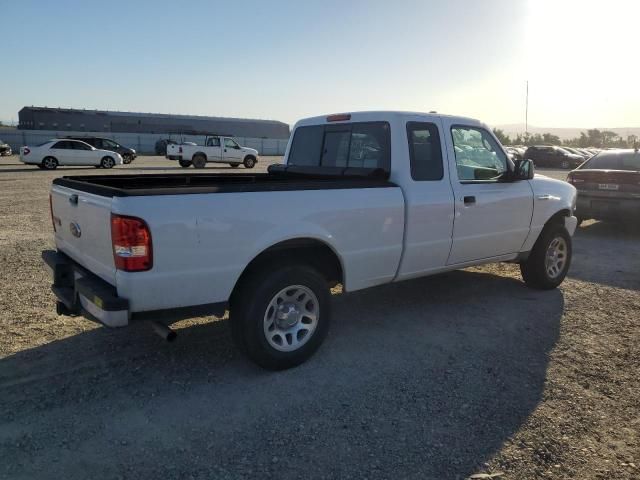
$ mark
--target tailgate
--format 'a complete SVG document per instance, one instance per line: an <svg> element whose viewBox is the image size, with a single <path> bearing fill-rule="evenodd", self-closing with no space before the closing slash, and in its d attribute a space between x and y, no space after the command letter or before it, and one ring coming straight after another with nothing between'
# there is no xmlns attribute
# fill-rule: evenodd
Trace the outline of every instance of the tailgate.
<svg viewBox="0 0 640 480"><path fill-rule="evenodd" d="M52 212L56 231L55 240L57 248L87 269L109 283L115 286L115 268L112 250L111 235L111 206L112 198L88 193L57 185L53 185L51 192Z"/></svg>

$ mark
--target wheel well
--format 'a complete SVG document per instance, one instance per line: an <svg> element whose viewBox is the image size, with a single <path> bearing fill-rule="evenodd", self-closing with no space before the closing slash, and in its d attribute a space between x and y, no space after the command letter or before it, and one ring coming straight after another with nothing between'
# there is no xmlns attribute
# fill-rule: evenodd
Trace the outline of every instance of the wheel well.
<svg viewBox="0 0 640 480"><path fill-rule="evenodd" d="M246 160L250 158L251 159L256 160L256 159L255 155L251 154L249 154L245 156L243 160Z"/></svg>
<svg viewBox="0 0 640 480"><path fill-rule="evenodd" d="M551 217L549 219L546 223L545 226L547 225L556 224L564 225L564 218L570 216L571 216L571 211L568 209L564 209L557 212Z"/></svg>
<svg viewBox="0 0 640 480"><path fill-rule="evenodd" d="M198 156L203 156L205 159L206 161L207 157L206 154L203 152L197 152L193 154L192 159L192 160L194 159Z"/></svg>
<svg viewBox="0 0 640 480"><path fill-rule="evenodd" d="M281 242L270 247L262 252L247 265L235 285L234 292L243 281L256 270L263 268L272 268L271 264L295 262L310 265L321 273L327 280L329 284L333 285L344 282L343 270L341 262L335 251L324 242L309 238L300 238Z"/></svg>

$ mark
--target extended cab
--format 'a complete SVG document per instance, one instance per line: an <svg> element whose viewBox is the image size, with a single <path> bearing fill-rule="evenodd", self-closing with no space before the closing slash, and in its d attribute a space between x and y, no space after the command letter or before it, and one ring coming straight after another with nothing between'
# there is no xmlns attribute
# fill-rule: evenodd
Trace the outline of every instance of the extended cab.
<svg viewBox="0 0 640 480"><path fill-rule="evenodd" d="M180 144L168 144L166 150L166 158L172 160L177 160L182 167L187 168L192 165L196 168L204 168L207 162L222 163L226 163L235 168L242 164L248 169L253 168L258 161L258 151L254 149L240 146L233 136L210 135L206 135L204 145Z"/></svg>
<svg viewBox="0 0 640 480"><path fill-rule="evenodd" d="M303 362L320 346L330 324L330 287L340 283L346 292L490 262L519 262L524 281L533 288L551 289L561 284L570 266L575 219L576 190L571 184L534 174L531 160L510 161L489 127L473 119L433 114L391 112L366 112L310 118L297 123L287 148L284 165L272 165L266 174L216 174L74 176L55 179L50 195L57 250L42 253L51 270L60 313L81 314L110 326L125 326L139 319L161 320L165 324L183 317L228 311L236 345L258 364L268 368L286 368Z"/></svg>

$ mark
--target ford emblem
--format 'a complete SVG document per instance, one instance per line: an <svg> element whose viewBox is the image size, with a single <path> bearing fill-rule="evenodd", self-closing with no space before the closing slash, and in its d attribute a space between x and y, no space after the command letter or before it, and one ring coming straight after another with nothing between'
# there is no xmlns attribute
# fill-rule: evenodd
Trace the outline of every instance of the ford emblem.
<svg viewBox="0 0 640 480"><path fill-rule="evenodd" d="M78 224L74 222L70 223L70 230L73 236L77 238L80 238L82 233L79 224Z"/></svg>

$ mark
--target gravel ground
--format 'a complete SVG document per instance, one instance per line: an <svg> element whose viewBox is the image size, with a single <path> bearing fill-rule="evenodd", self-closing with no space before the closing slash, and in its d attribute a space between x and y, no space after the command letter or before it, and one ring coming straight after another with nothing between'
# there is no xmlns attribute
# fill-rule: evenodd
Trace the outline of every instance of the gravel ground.
<svg viewBox="0 0 640 480"><path fill-rule="evenodd" d="M52 173L24 166L11 157L0 159L0 393L0 478L128 479L281 478L369 478L464 479L476 474L500 474L492 478L515 479L640 478L640 333L640 228L589 221L577 230L574 245L574 262L568 278L559 290L538 293L523 286L516 265L491 265L334 297L334 325L324 345L313 359L296 369L278 373L263 371L249 363L233 348L226 320L195 319L177 324L178 342L166 345L144 325L109 331L80 318L56 317L49 279L40 262L40 250L53 247L47 199L50 181L59 174L104 172L92 169L62 169ZM112 172L181 171L164 159L148 157ZM566 173L549 171L551 175L564 179Z"/></svg>

